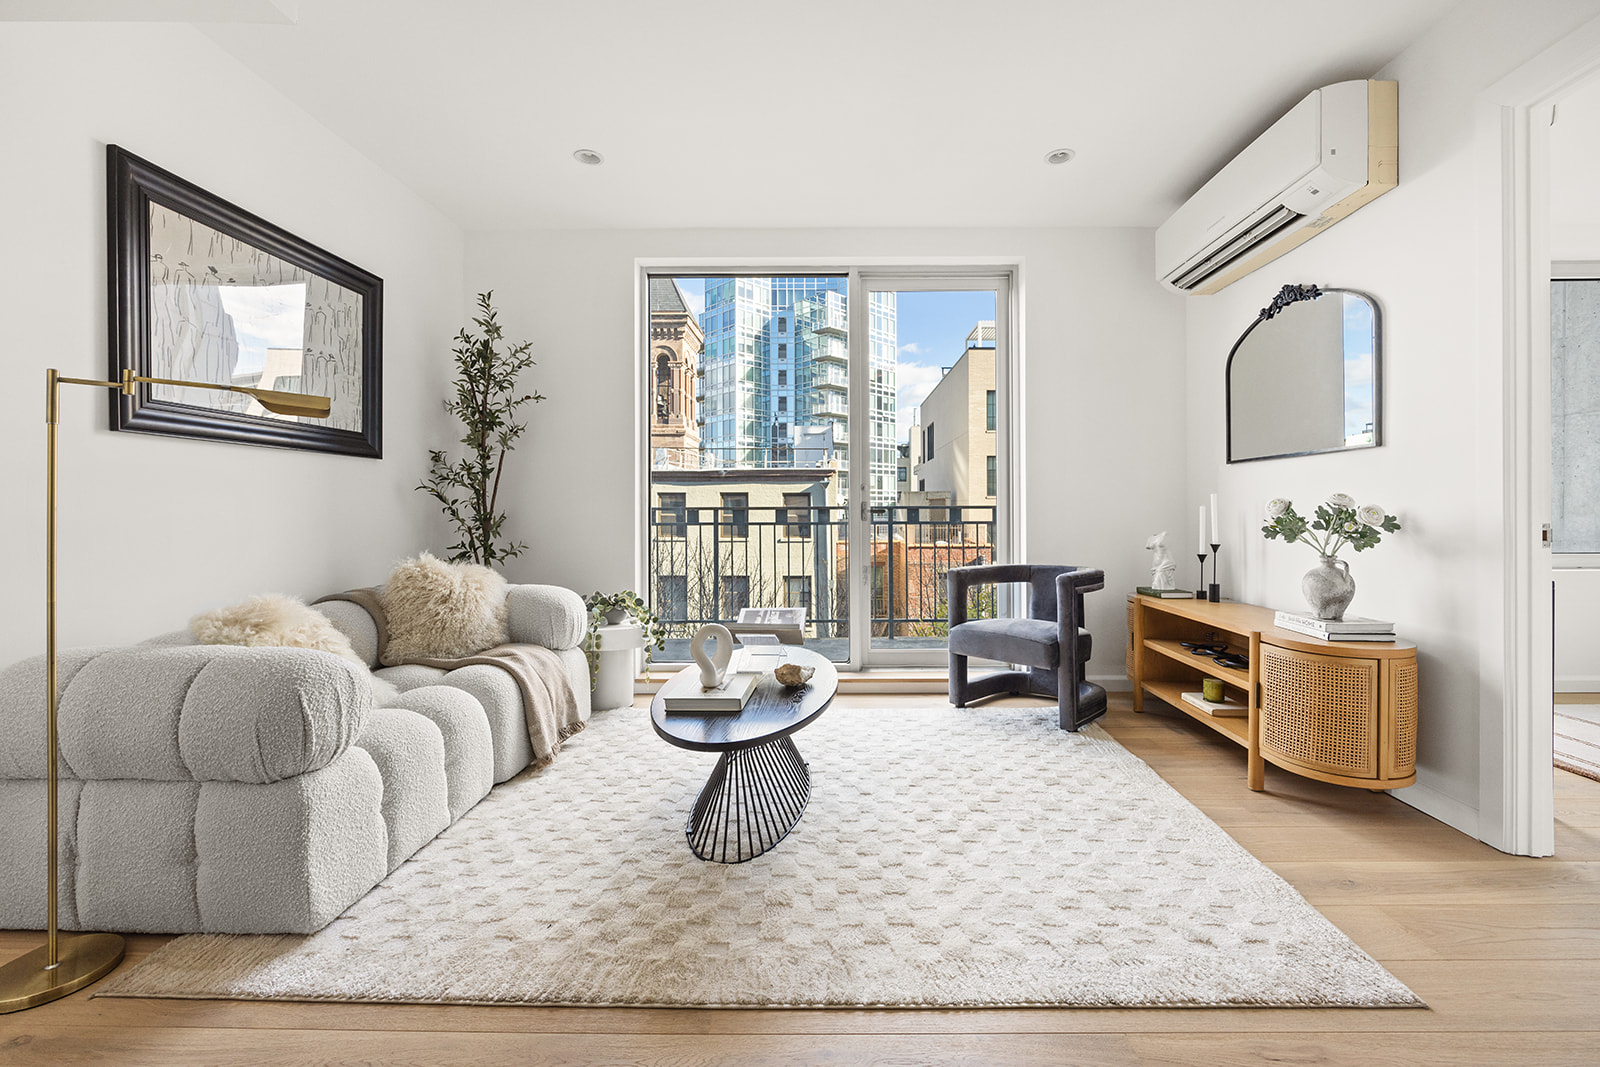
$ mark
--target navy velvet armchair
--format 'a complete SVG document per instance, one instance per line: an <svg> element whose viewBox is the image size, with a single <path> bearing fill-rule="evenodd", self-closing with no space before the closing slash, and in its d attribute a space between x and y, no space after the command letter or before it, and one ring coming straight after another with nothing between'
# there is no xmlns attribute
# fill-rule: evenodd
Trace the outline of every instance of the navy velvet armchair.
<svg viewBox="0 0 1600 1067"><path fill-rule="evenodd" d="M1083 594L1104 588L1103 570L1064 566L1012 564L959 567L948 571L949 635L949 697L957 707L997 693L1017 693L1055 697L1058 702L1060 728L1074 731L1106 713L1106 690L1086 680L1085 672L1093 641L1084 626ZM966 620L968 591L973 587L1000 583L1026 583L1031 591L1027 618ZM968 656L1026 665L1028 671L1000 671L969 682Z"/></svg>

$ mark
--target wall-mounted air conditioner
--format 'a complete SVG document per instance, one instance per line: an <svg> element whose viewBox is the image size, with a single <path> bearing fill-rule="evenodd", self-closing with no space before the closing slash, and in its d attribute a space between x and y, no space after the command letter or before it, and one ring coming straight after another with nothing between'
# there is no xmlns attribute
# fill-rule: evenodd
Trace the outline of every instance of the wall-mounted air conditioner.
<svg viewBox="0 0 1600 1067"><path fill-rule="evenodd" d="M1397 185L1397 82L1345 81L1313 91L1216 174L1156 231L1156 256L1161 281L1177 290L1198 294L1213 293L1280 256Z"/></svg>

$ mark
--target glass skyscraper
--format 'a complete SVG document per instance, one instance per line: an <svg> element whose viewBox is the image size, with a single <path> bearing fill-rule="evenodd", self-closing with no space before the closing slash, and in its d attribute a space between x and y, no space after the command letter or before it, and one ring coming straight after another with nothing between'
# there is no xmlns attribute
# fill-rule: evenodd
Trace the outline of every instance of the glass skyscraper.
<svg viewBox="0 0 1600 1067"><path fill-rule="evenodd" d="M848 283L845 277L707 277L701 324L705 339L701 446L710 465L733 467L785 467L794 465L796 436L804 430L809 453L814 451L818 431L825 431L838 458L851 457L848 435ZM871 503L890 506L896 501L896 295L891 292L870 294L868 339L870 439L855 457L870 463Z"/></svg>

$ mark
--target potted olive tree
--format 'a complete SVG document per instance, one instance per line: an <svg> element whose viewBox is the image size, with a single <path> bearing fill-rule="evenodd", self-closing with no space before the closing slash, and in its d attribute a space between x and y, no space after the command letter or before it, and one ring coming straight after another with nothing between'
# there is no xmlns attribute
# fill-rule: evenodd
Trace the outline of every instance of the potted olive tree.
<svg viewBox="0 0 1600 1067"><path fill-rule="evenodd" d="M478 295L479 316L473 320L478 331L460 330L454 351L457 373L454 399L446 401L446 408L464 426L460 443L466 447L466 455L453 461L445 450L429 450L430 473L417 488L437 500L460 539L450 547L452 561L491 565L521 555L527 544L502 537L506 514L498 508L498 492L507 457L527 426L518 416L523 405L546 399L538 393L522 393L517 385L521 373L536 363L530 356L531 341L507 346L489 291Z"/></svg>

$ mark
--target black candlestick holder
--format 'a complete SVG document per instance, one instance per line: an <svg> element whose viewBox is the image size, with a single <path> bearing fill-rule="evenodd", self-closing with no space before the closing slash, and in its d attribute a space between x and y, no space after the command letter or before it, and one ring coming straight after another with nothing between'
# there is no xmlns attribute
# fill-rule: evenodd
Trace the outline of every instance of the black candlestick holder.
<svg viewBox="0 0 1600 1067"><path fill-rule="evenodd" d="M1207 598L1209 602L1216 603L1221 601L1219 578L1217 567L1219 562L1220 550L1220 543L1211 543L1212 569L1212 581L1209 586Z"/></svg>
<svg viewBox="0 0 1600 1067"><path fill-rule="evenodd" d="M1205 580L1205 564L1208 554L1204 552L1197 552L1197 558L1199 561L1199 586L1195 592L1195 598L1202 600L1207 598L1207 592Z"/></svg>

